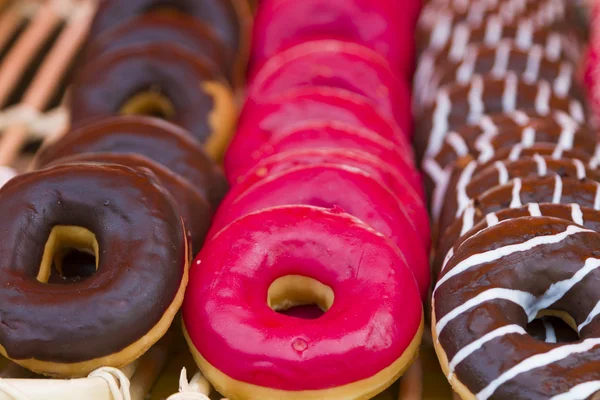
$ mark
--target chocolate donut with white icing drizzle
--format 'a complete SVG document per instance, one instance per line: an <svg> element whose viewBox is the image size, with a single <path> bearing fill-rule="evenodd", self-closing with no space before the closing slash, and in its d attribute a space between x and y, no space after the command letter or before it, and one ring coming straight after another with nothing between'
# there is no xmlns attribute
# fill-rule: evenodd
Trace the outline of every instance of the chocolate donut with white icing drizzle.
<svg viewBox="0 0 600 400"><path fill-rule="evenodd" d="M500 79L489 75L475 75L470 83L466 85L455 84L447 86L439 91L435 101L426 111L423 117L419 122L415 139L416 151L419 158L429 157L438 153L448 132L462 125L479 121L483 115L499 112L510 112L518 109L523 110L533 110L543 116L549 115L552 110L561 110L566 112L579 123L586 121L586 110L578 100L557 97L553 92L551 85L547 82L541 81L536 84L530 84L518 79L515 73L508 73L505 78Z"/></svg>
<svg viewBox="0 0 600 400"><path fill-rule="evenodd" d="M498 400L587 399L600 389L600 293L597 289L597 283L600 279L600 234L569 221L547 217L522 217L504 221L481 231L464 242L450 259L439 280L433 295L432 329L436 350L444 371L455 389L463 399ZM562 318L578 333L580 340L569 344L544 343L529 336L524 329L528 323L543 315L553 315Z"/></svg>

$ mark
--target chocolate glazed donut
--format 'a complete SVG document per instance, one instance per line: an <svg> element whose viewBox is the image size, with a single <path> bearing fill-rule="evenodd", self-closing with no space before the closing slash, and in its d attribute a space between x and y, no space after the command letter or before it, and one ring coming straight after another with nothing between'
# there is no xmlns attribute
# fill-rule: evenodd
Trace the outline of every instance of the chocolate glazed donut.
<svg viewBox="0 0 600 400"><path fill-rule="evenodd" d="M54 376L84 376L100 366L120 367L139 357L167 331L183 299L190 253L183 225L170 197L151 175L122 166L70 165L55 167L19 176L7 183L0 191L0 211L3 216L3 227L0 234L0 268L0 301L2 305L0 331L0 353L32 371ZM96 273L76 283L59 285L47 283L53 262L60 272L63 255L70 249L94 252L96 261Z"/></svg>
<svg viewBox="0 0 600 400"><path fill-rule="evenodd" d="M481 231L464 242L449 261L439 280L433 295L432 330L435 347L443 369L453 387L463 399L500 400L587 399L600 390L600 294L597 287L600 277L600 234L569 221L547 217L523 217L504 221ZM528 323L544 315L557 316L565 321L579 335L579 340L569 344L545 343L530 337L525 330Z"/></svg>
<svg viewBox="0 0 600 400"><path fill-rule="evenodd" d="M206 196L215 210L229 188L222 172L206 155L197 143L187 135L183 129L164 121L146 117L111 117L75 127L64 136L52 142L47 142L38 152L33 166L40 168L57 159L83 153L138 154L157 162L190 182L202 196Z"/></svg>
<svg viewBox="0 0 600 400"><path fill-rule="evenodd" d="M104 54L133 46L145 45L150 43L182 47L193 53L203 61L211 66L213 70L226 71L226 75L230 82L233 83L233 77L232 73L233 59L216 36L213 30L203 22L187 15L175 15L156 13L147 13L134 18L126 24L122 24L100 35L87 44L82 59L82 63L94 60Z"/></svg>
<svg viewBox="0 0 600 400"><path fill-rule="evenodd" d="M184 128L205 147L208 153L216 159L220 158L234 130L236 109L231 89L219 71L212 71L194 55L185 49L174 46L147 44L124 49L102 55L79 70L73 81L71 92L71 119L74 124L87 120L117 115L144 115L157 116L170 121Z"/></svg>
<svg viewBox="0 0 600 400"><path fill-rule="evenodd" d="M85 163L102 164L116 164L144 171L149 171L155 175L163 186L174 198L193 244L192 248L193 254L197 254L200 250L210 226L213 213L212 208L207 199L186 179L144 156L136 154L94 153L85 153L55 160L47 165L51 166L65 164Z"/></svg>
<svg viewBox="0 0 600 400"><path fill-rule="evenodd" d="M236 59L235 70L242 75L247 62L249 49L249 39L251 31L252 18L250 8L246 0L107 0L103 0L92 25L90 35L92 39L116 26L127 23L132 19L142 14L155 11L165 13L182 13L201 20L213 29L219 39L228 51L230 59Z"/></svg>

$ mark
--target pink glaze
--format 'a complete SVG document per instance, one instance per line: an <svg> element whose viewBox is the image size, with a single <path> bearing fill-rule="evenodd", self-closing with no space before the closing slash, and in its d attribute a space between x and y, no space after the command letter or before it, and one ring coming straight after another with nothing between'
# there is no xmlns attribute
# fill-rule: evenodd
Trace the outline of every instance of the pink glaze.
<svg viewBox="0 0 600 400"><path fill-rule="evenodd" d="M584 65L584 82L587 87L588 100L594 113L597 118L600 117L600 5L596 2L591 8L591 19L592 23L590 25L591 31L589 44Z"/></svg>
<svg viewBox="0 0 600 400"><path fill-rule="evenodd" d="M261 180L299 166L307 166L317 164L330 164L345 165L360 169L376 178L395 194L401 203L410 204L420 208L425 214L424 195L424 190L419 174L414 166L399 158L394 167L360 150L331 149L304 149L306 150L290 151L276 154L261 161L245 175L233 186L229 193L233 199Z"/></svg>
<svg viewBox="0 0 600 400"><path fill-rule="evenodd" d="M289 91L267 103L257 103L250 99L243 108L240 118L237 133L234 137L225 156L225 163L228 169L235 169L235 164L241 161L250 151L258 149L261 145L270 140L273 134L279 131L288 130L299 124L305 124L311 122L318 122L337 121L360 127L368 128L385 138L395 142L405 151L408 157L413 157L413 151L405 136L393 119L386 118L376 111L372 103L363 96L342 89L306 87Z"/></svg>
<svg viewBox="0 0 600 400"><path fill-rule="evenodd" d="M281 0L263 0L257 11L254 27L250 71L257 71L267 59L284 50L302 42L321 39L335 39L361 44L381 54L390 64L397 73L410 81L412 77L412 67L414 63L414 46L413 31L416 18L415 10L418 6L415 1L405 2L394 0Z"/></svg>
<svg viewBox="0 0 600 400"><path fill-rule="evenodd" d="M404 260L390 242L347 214L311 207L294 206L273 208L243 217L230 225L206 245L193 263L182 311L185 327L195 347L209 363L233 379L264 387L293 391L327 389L358 381L372 376L397 360L405 351L417 333L422 316L422 306L414 279ZM273 311L266 303L268 286L276 279L288 275L300 275L313 278L332 288L335 298L332 307L321 317L313 320L290 317Z"/></svg>
<svg viewBox="0 0 600 400"><path fill-rule="evenodd" d="M385 59L369 48L352 43L333 40L318 40L297 45L278 54L267 61L251 82L249 88L249 98L260 103L268 102L273 96L280 95L291 89L305 86L330 87L345 89L364 96L371 100L379 111L395 119L403 132L412 137L411 94L409 84L403 79L399 80Z"/></svg>
<svg viewBox="0 0 600 400"><path fill-rule="evenodd" d="M368 129L353 126L338 122L298 124L290 129L275 132L269 141L265 143L258 149L237 155L230 151L225 166L225 171L229 182L236 182L261 160L274 154L286 151L304 149L317 149L332 148L361 150L374 156L391 165L396 165L401 159L408 163L411 158L393 142L385 139Z"/></svg>
<svg viewBox="0 0 600 400"><path fill-rule="evenodd" d="M373 176L360 169L341 165L319 164L310 166L297 167L261 180L236 197L234 193L229 194L221 204L213 220L213 224L207 237L211 238L221 229L234 220L249 213L274 206L299 204L329 208L338 207L359 219L391 239L398 247L406 259L418 282L421 294L425 295L429 284L429 273L428 252L430 237L428 216L420 199L408 199L406 195L402 204L386 186Z"/></svg>

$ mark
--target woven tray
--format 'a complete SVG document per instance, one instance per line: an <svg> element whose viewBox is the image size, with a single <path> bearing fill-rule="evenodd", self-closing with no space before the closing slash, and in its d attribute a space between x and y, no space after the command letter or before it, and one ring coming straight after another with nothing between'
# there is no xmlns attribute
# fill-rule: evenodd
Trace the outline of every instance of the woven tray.
<svg viewBox="0 0 600 400"><path fill-rule="evenodd" d="M68 91L65 85L76 57L85 39L96 8L95 0L0 0L0 131L0 184L11 176L13 169L18 173L27 170L35 151L43 140L64 133L68 127L68 111L65 106ZM120 370L105 368L95 371L88 378L70 380L44 379L0 357L0 400L68 399L106 400L113 399L201 399L200 394L209 394L211 387L198 372L176 323L172 331L137 361ZM420 358L401 380L376 398L380 400L400 399L405 400L439 400L452 398L451 390L441 372L429 340L425 338ZM194 393L197 397L184 397L181 392ZM211 393L210 399L221 399L217 393ZM190 373L182 375L182 367Z"/></svg>

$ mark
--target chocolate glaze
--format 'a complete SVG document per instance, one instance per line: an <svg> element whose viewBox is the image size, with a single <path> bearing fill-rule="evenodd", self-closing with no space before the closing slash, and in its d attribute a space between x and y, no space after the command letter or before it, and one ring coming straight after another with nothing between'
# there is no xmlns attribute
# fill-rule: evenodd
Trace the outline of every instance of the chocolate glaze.
<svg viewBox="0 0 600 400"><path fill-rule="evenodd" d="M203 144L216 133L208 118L215 108L215 101L212 94L203 89L203 82L219 82L227 87L225 80L218 70L212 70L196 56L184 48L161 44L145 44L104 54L83 66L75 75L71 90L71 123L79 123L86 120L118 115L123 105L132 97L140 93L150 91L157 92L169 99L174 109L174 114L167 119L186 129L195 138Z"/></svg>
<svg viewBox="0 0 600 400"><path fill-rule="evenodd" d="M499 162L471 175L466 169L455 185L449 185L449 190L446 195L444 205L438 221L439 232L443 232L456 218L464 208L468 205L468 201L497 186L507 183L508 180L516 178L524 178L540 176L550 176L558 173L562 178L583 179L590 179L600 183L600 174L597 170L585 167L581 160L564 158L555 159L550 156L538 156L523 158L513 161L507 160L503 162Z"/></svg>
<svg viewBox="0 0 600 400"><path fill-rule="evenodd" d="M575 222L586 227L586 228L600 232L600 212L592 208L579 206L582 214L583 225L580 221L574 221L574 209L577 210L578 204L562 204L540 203L539 208L541 216L553 217ZM436 280L442 267L444 259L452 247L454 253L463 242L480 231L490 226L486 219L481 219L473 228L462 235L455 229L447 232L441 245L436 252L435 260L432 267L434 272L433 277ZM505 209L499 211L494 214L500 221L527 216L534 216L531 212L537 209L527 206L517 208Z"/></svg>
<svg viewBox="0 0 600 400"><path fill-rule="evenodd" d="M206 154L201 147L180 128L165 121L147 117L112 117L76 126L69 132L58 140L43 146L37 154L35 163L37 167L42 167L52 161L68 156L84 153L135 153L146 157L166 167L175 173L190 181L197 190L208 198L215 209L229 188L221 170Z"/></svg>
<svg viewBox="0 0 600 400"><path fill-rule="evenodd" d="M129 0L125 1L119 0L102 0L91 29L90 36L94 38L106 31L119 25L127 23L132 19L153 9L162 9L178 11L199 19L211 27L233 56L241 50L243 29L241 25L245 22L238 16L233 0Z"/></svg>
<svg viewBox="0 0 600 400"><path fill-rule="evenodd" d="M180 218L170 197L151 175L122 166L66 165L26 174L14 178L0 190L0 211L3 216L3 228L0 232L0 282L0 300L2 307L0 314L0 342L12 359L32 358L52 362L66 363L85 361L120 351L145 335L160 319L175 297L184 274L186 245ZM83 227L94 233L99 245L99 267L94 275L80 282L71 284L44 284L36 280L47 239L53 226L66 225Z"/></svg>
<svg viewBox="0 0 600 400"><path fill-rule="evenodd" d="M217 38L215 32L204 22L187 15L175 15L156 13L148 13L132 18L127 24L122 24L99 35L86 45L83 56L83 62L92 62L103 54L134 46L145 45L151 43L182 47L193 53L205 63L210 64L213 70L227 71L226 75L231 82L232 75L233 57Z"/></svg>
<svg viewBox="0 0 600 400"><path fill-rule="evenodd" d="M438 334L439 342L450 360L463 348L496 329L510 325L523 328L534 319L537 312L550 309L565 312L573 318L579 329L580 341L568 344L544 343L525 334L509 333L501 335L478 347L455 367L456 377L480 399L542 400L567 392L574 386L600 379L600 318L593 318L589 324L585 323L600 300L598 289L600 254L600 234L593 231L583 231L570 221L546 217L523 217L509 220L484 230L464 242L450 261L441 276L443 280L434 293L436 325L433 330ZM474 255L502 248L507 249L504 256L489 262L480 262L474 258L471 267L459 273L458 264ZM497 387L493 384L502 374L519 365L524 370L505 381L499 381ZM499 299L491 289L510 289L505 300ZM539 245L527 250L521 245L533 238L539 241ZM564 352L554 360L547 353L559 348ZM485 292L490 299L477 303L472 299ZM474 305L463 310L456 309L470 301ZM509 245L519 246L520 251L508 250ZM528 294L518 299L516 290ZM537 355L537 359L529 360L529 365L523 361ZM562 283L549 292L552 284Z"/></svg>
<svg viewBox="0 0 600 400"><path fill-rule="evenodd" d="M79 163L117 164L136 169L153 173L174 198L193 244L193 254L197 254L201 248L210 225L213 213L212 208L207 199L194 188L189 181L174 173L165 167L143 156L136 154L90 153L86 153L53 160L48 166Z"/></svg>
<svg viewBox="0 0 600 400"><path fill-rule="evenodd" d="M529 84L509 74L506 78L496 78L491 75L475 75L469 84L452 84L447 86L439 92L435 103L428 107L424 113L424 118L419 120L415 142L417 154L421 160L424 155L431 156L436 154L441 147L448 132L465 124L478 122L483 115L500 112L511 111L504 108L508 102L513 109L532 110L544 116L549 115L551 110L561 110L566 112L574 118L579 123L586 122L586 112L581 103L576 100L560 98L553 93L552 88L547 82L539 82L535 84ZM504 95L507 86L515 78L514 86L510 96L511 102ZM446 95L450 104L446 104ZM472 108L475 102L478 108ZM545 92L543 96L538 95Z"/></svg>

